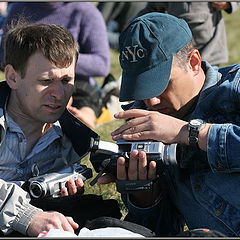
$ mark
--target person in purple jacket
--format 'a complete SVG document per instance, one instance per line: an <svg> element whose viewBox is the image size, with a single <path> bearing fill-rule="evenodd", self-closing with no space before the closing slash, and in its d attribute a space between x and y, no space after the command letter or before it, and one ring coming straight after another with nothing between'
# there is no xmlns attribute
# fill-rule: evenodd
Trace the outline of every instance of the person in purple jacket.
<svg viewBox="0 0 240 240"><path fill-rule="evenodd" d="M93 3L83 2L21 2L17 3L13 3L3 26L5 32L7 29L7 25L13 21L15 21L20 18L26 18L27 21L31 23L52 23L61 25L70 31L78 42L80 49L80 55L76 67L76 78L75 91L73 95L73 101L69 109L75 116L89 126L93 128L95 127L95 120L101 113L101 94L94 77L103 77L108 75L110 67L109 47L108 43L106 27L103 17L96 7ZM0 62L2 62L4 53L3 50L3 42L2 40L0 51Z"/></svg>

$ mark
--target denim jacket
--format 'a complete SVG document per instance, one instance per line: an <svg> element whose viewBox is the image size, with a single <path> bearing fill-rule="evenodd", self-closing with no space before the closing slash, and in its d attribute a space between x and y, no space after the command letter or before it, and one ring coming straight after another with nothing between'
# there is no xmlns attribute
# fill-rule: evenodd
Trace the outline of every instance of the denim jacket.
<svg viewBox="0 0 240 240"><path fill-rule="evenodd" d="M173 235L180 232L185 222L189 229L200 228L207 228L219 231L228 236L240 236L240 158L239 150L240 144L240 64L232 65L215 71L206 61L201 64L206 74L206 80L194 110L188 116L186 120L198 118L202 119L212 124L209 130L207 152L199 150L194 150L187 146L182 146L182 151L180 158L185 165L180 166L167 166L162 177L163 178L165 195L160 201L153 206L144 209L138 208L131 203L128 198L124 198L129 211L129 216L135 220L135 222L146 225L153 230L160 236L166 236Z"/></svg>

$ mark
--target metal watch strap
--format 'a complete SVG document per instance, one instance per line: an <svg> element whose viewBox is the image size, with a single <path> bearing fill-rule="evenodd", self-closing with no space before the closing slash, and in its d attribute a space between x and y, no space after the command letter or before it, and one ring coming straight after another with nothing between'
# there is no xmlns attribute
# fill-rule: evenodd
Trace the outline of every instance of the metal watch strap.
<svg viewBox="0 0 240 240"><path fill-rule="evenodd" d="M197 129L192 128L194 127L190 127L189 130L189 136L188 138L189 142L189 146L194 147L199 149L198 140L199 130Z"/></svg>

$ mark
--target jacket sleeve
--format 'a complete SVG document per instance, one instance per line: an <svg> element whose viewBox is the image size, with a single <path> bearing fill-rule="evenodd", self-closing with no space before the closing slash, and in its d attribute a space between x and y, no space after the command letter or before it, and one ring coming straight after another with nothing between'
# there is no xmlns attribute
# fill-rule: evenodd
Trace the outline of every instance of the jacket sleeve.
<svg viewBox="0 0 240 240"><path fill-rule="evenodd" d="M239 116L240 108L240 65L236 64L222 68L217 71L221 74L217 84L207 88L201 94L195 113L194 118L200 118L204 119L208 122L212 123L208 133L207 146L207 154L208 162L213 172L222 172L227 173L236 172L240 172L240 156L239 152L240 140L240 114ZM218 74L215 71L214 74Z"/></svg>
<svg viewBox="0 0 240 240"><path fill-rule="evenodd" d="M4 234L8 234L14 230L26 235L26 231L28 227L33 216L38 212L42 210L33 206L29 203L30 201L30 197L27 192L17 185L13 183L6 182L0 179L0 229Z"/></svg>
<svg viewBox="0 0 240 240"><path fill-rule="evenodd" d="M207 152L208 156L208 161L211 167L213 172L223 172L227 173L236 172L240 172L240 156L239 152L240 140L240 126L228 123L224 124L212 124L209 131L208 138L208 148Z"/></svg>

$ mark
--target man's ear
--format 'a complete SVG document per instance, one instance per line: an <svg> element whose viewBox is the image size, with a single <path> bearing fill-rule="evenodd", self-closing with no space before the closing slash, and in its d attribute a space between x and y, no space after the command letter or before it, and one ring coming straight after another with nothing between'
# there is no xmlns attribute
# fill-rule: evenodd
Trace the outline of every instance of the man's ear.
<svg viewBox="0 0 240 240"><path fill-rule="evenodd" d="M17 89L17 84L19 76L20 77L18 73L15 70L12 65L8 64L9 65L6 65L4 70L6 81L11 89Z"/></svg>
<svg viewBox="0 0 240 240"><path fill-rule="evenodd" d="M202 59L200 54L198 50L194 49L189 55L189 66L194 73L197 74L198 74L200 69L201 69L201 65Z"/></svg>

